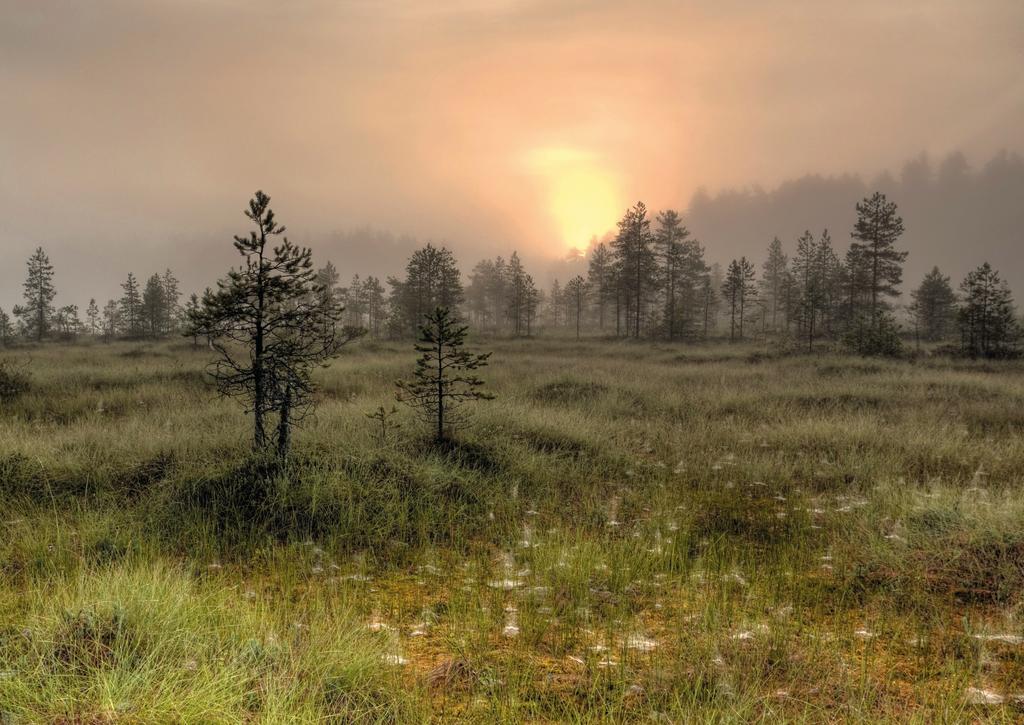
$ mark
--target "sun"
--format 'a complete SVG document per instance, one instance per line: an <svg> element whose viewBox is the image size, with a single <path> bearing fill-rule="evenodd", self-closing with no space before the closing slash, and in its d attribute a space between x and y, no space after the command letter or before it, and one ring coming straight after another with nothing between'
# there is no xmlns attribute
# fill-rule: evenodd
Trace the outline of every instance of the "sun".
<svg viewBox="0 0 1024 725"><path fill-rule="evenodd" d="M567 251L587 248L592 238L602 236L614 227L621 210L621 196L615 175L602 165L601 160L596 154L584 150L565 147L549 147L532 150L527 157L530 167L541 177L549 213Z"/></svg>

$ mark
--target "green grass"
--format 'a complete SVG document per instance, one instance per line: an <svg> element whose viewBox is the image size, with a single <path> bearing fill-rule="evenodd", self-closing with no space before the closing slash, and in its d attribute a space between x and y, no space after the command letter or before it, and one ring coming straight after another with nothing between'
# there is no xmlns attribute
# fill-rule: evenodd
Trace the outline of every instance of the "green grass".
<svg viewBox="0 0 1024 725"><path fill-rule="evenodd" d="M414 356L406 345L360 342L324 372L318 411L296 435L294 459L284 471L248 458L248 420L234 401L219 400L202 373L207 353L186 344L43 346L6 353L32 376L29 390L0 408L0 722L619 722L1020 721L1024 675L1024 364L941 360L879 361L829 355L785 357L738 345L681 346L542 339L480 343L495 352L484 376L498 400L477 404L474 424L451 450L435 450L411 415L384 443L364 414L392 401L394 379L409 372ZM1000 695L1002 704L976 704L973 688Z"/></svg>

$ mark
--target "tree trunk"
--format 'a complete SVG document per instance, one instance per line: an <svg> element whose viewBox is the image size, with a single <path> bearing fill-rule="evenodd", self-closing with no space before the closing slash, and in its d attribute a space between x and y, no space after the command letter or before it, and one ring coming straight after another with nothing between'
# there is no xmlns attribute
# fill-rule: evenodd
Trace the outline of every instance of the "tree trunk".
<svg viewBox="0 0 1024 725"><path fill-rule="evenodd" d="M444 398L443 375L443 353L442 332L439 328L438 334L437 357L437 422L436 439L439 443L444 440Z"/></svg>
<svg viewBox="0 0 1024 725"><path fill-rule="evenodd" d="M286 383L279 413L278 429L277 452L278 458L283 460L287 458L290 446L290 431L291 423L290 419L291 395L291 387L290 383Z"/></svg>

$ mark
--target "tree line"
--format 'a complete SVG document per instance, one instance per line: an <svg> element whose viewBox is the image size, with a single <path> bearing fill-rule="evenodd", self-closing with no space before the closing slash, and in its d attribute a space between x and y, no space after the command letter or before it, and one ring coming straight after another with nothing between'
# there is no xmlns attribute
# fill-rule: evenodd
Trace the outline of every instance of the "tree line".
<svg viewBox="0 0 1024 725"><path fill-rule="evenodd" d="M354 275L346 286L332 262L310 272L317 289L311 293L323 315L337 307L340 323L375 337L403 338L416 335L424 316L441 307L486 333L530 337L543 328L621 338L696 341L723 335L732 341L771 337L794 348L812 349L820 342L833 342L863 354L895 354L908 341L950 344L969 355L996 356L1014 354L1020 331L1011 293L997 271L986 263L969 273L956 290L941 270L933 269L911 293L909 305L898 305L907 252L898 247L905 228L896 205L878 192L856 204L856 218L846 250L837 250L828 231L803 233L788 252L777 236L769 243L761 266L744 256L722 265L707 262L704 247L688 230L680 213L669 209L652 215L641 201L625 211L614 237L591 247L586 271L562 284L556 279L547 291L540 289L514 250L508 258L483 259L472 268L465 286L456 258L448 248L430 243L412 253L402 274L386 278L386 288L377 277ZM82 333L102 338L157 339L178 336L190 330L197 345L198 337L190 324L206 295L193 294L181 305L178 281L170 269L141 283L132 273L121 286L122 294L101 307L91 298L82 319L77 305L55 306L54 269L42 247L28 259L23 303L13 308L13 319L0 309L0 344L11 344L18 340L70 339Z"/></svg>

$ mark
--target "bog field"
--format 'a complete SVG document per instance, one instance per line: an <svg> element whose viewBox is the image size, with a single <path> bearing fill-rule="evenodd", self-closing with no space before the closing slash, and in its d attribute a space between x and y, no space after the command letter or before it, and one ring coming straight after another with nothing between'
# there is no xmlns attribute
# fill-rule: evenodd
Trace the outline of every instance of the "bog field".
<svg viewBox="0 0 1024 725"><path fill-rule="evenodd" d="M557 722L1021 722L1024 709L1024 363L931 359L886 361L826 354L780 357L762 347L544 340L471 342L494 354L481 375L496 399L473 403L473 424L445 448L432 445L422 425L401 409L382 424L366 415L394 401L394 380L410 372L415 356L409 345L360 341L318 374L322 387L316 412L296 431L288 465L249 458L250 421L236 400L219 399L204 371L210 353L187 342L26 346L5 355L30 383L0 407L0 723Z"/></svg>

